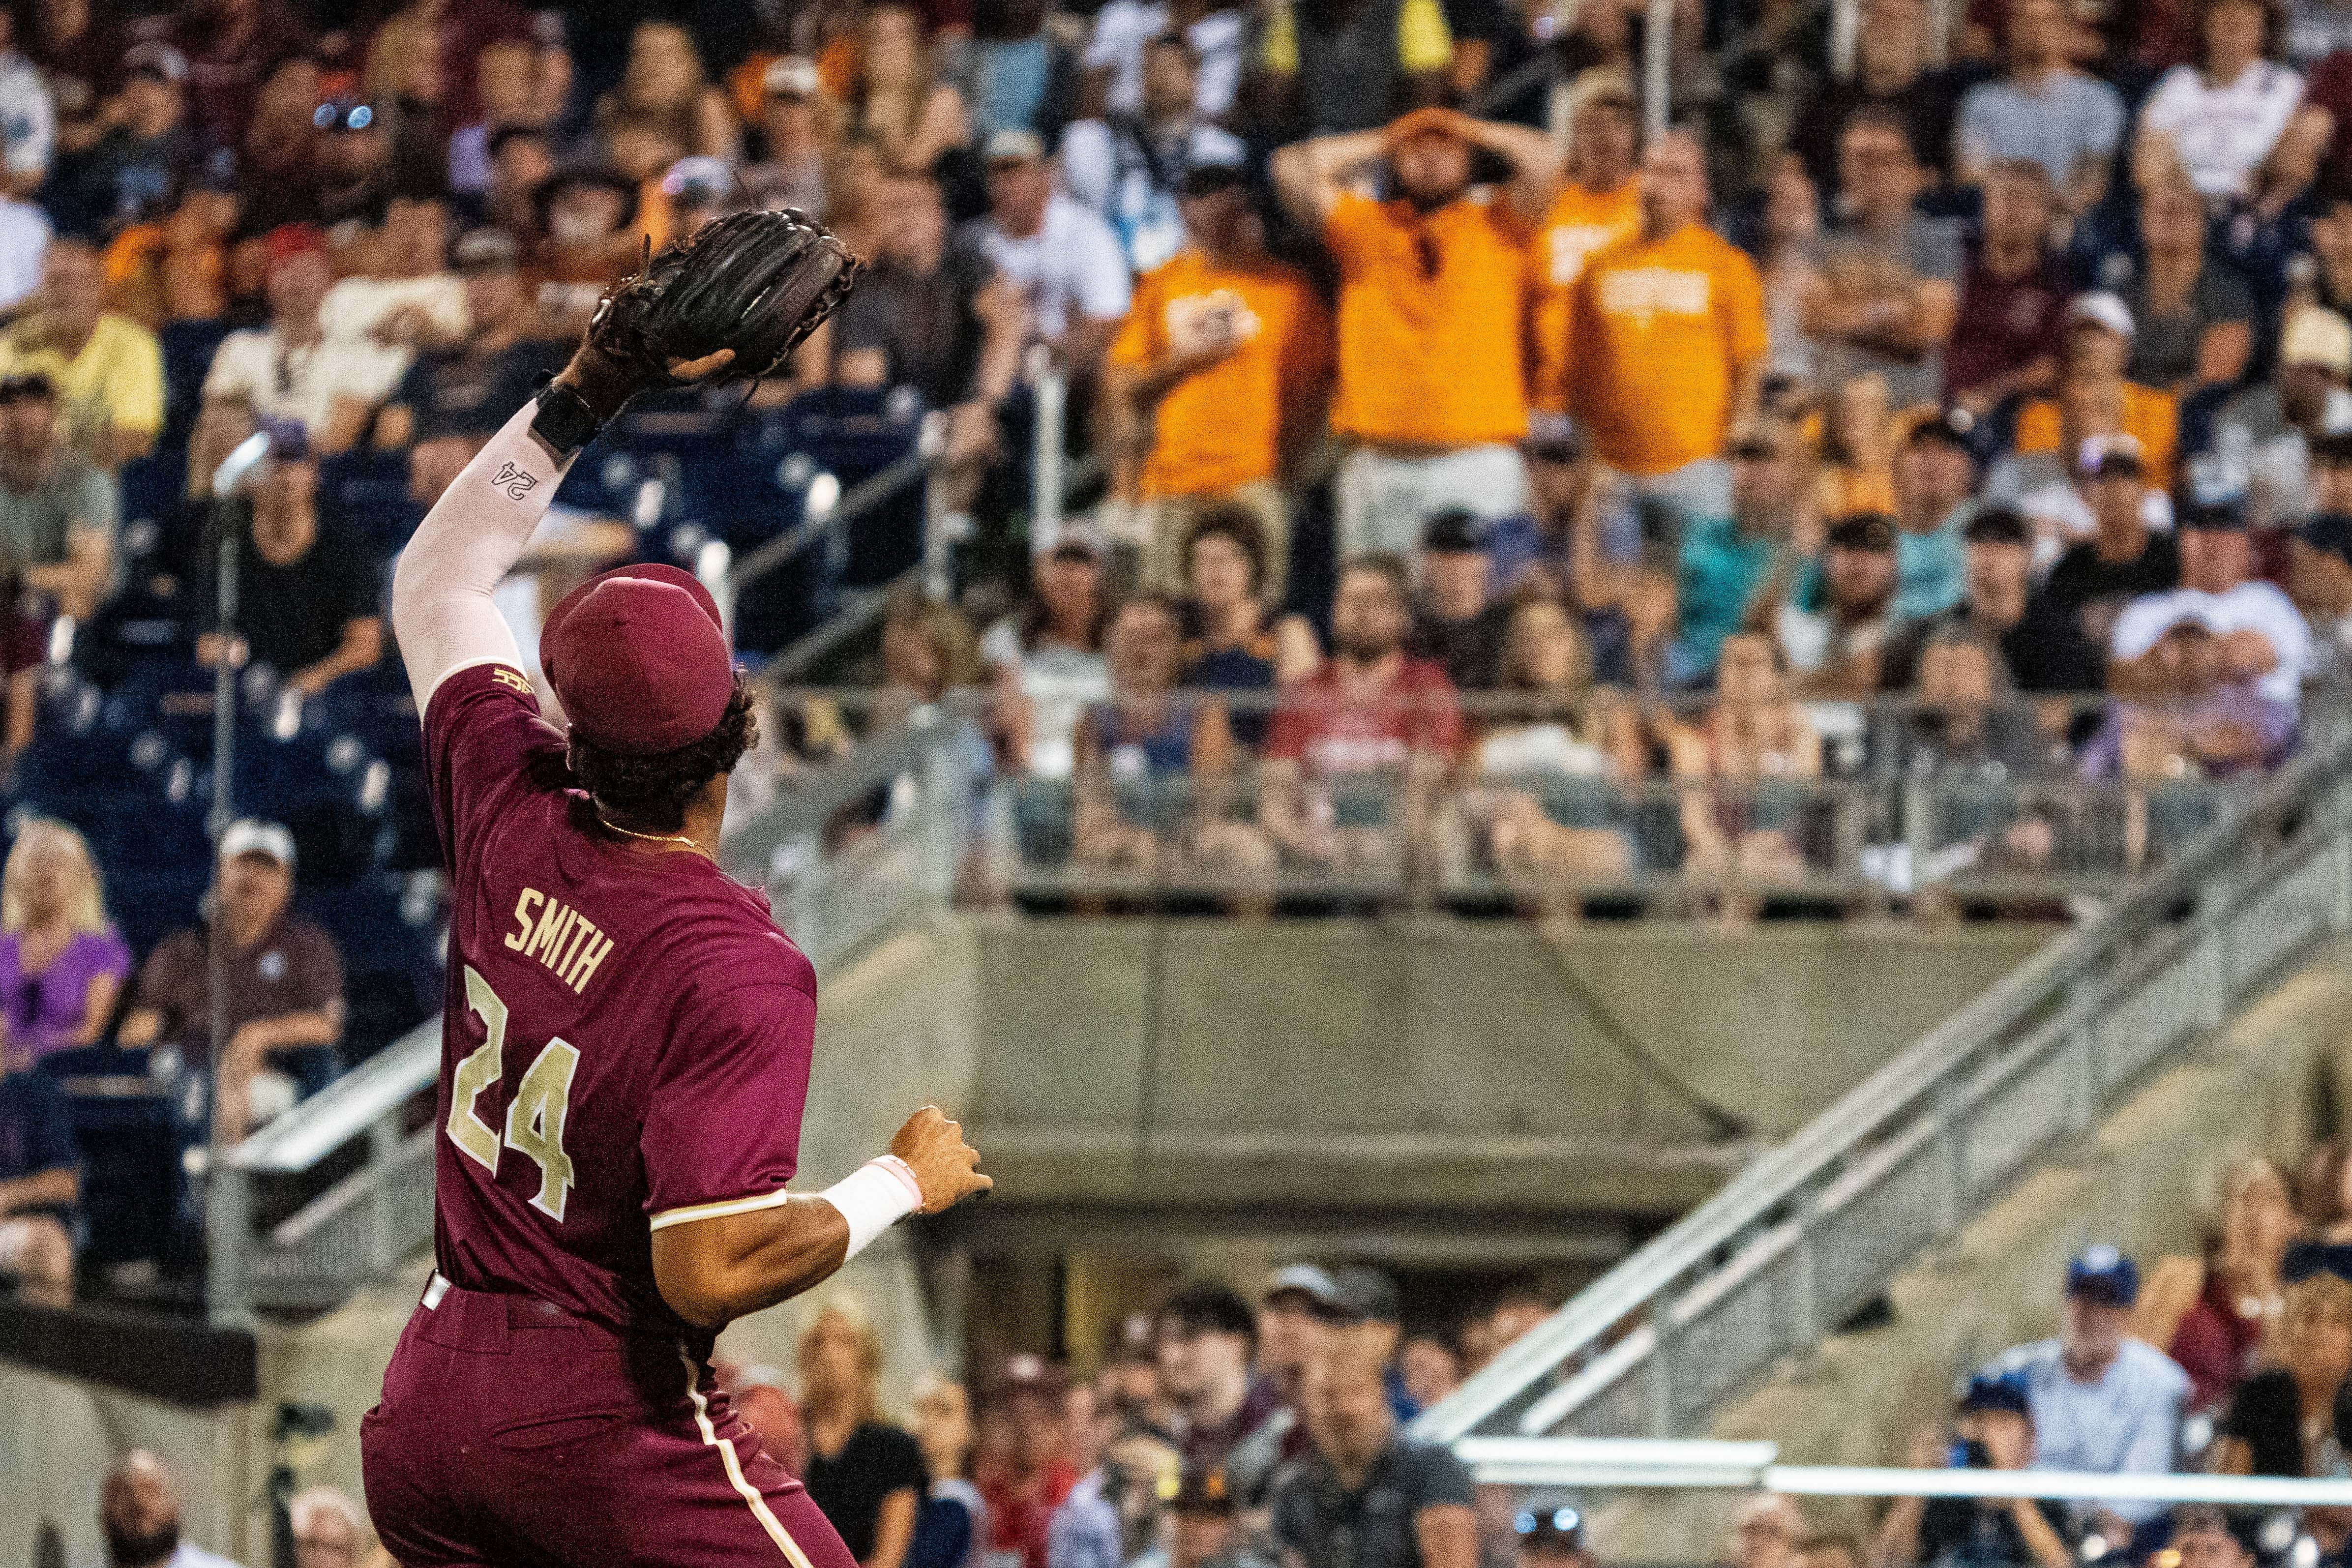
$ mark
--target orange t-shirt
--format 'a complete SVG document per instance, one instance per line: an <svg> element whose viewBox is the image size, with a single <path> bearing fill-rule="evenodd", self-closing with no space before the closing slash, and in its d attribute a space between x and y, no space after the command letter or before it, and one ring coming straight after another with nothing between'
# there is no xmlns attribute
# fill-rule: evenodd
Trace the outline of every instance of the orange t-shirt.
<svg viewBox="0 0 2352 1568"><path fill-rule="evenodd" d="M1763 357L1767 343L1759 277L1746 255L1706 228L1693 224L1661 240L1629 239L1593 255L1571 293L1567 350L1567 407L1585 423L1598 455L1612 467L1639 476L1664 473L1721 451L1731 415L1736 377Z"/></svg>
<svg viewBox="0 0 2352 1568"><path fill-rule="evenodd" d="M2121 431L2138 442L2149 475L2158 484L2169 485L2178 454L2178 408L2175 394L2126 381L2122 387ZM2063 425L2058 403L2051 398L2031 401L2019 411L2013 444L2015 452L2023 455L2058 452Z"/></svg>
<svg viewBox="0 0 2352 1568"><path fill-rule="evenodd" d="M1565 350L1571 292L1590 256L1605 247L1637 235L1640 225L1640 188L1638 180L1628 180L1612 192L1594 193L1576 184L1563 187L1546 216L1530 248L1529 350L1531 401L1538 407L1556 412L1565 408Z"/></svg>
<svg viewBox="0 0 2352 1568"><path fill-rule="evenodd" d="M1337 382L1330 423L1335 432L1374 443L1447 447L1516 442L1525 434L1528 419L1522 335L1529 227L1501 197L1460 199L1425 216L1403 201L1379 203L1351 193L1340 195L1325 224L1325 238L1340 271L1337 317Z"/></svg>
<svg viewBox="0 0 2352 1568"><path fill-rule="evenodd" d="M1286 415L1329 369L1331 328L1328 313L1305 275L1272 260L1250 268L1220 268L1189 246L1139 280L1126 321L1109 351L1114 363L1141 370L1190 340L1192 325L1206 311L1229 310L1245 324L1246 340L1231 355L1174 386L1157 406L1153 441L1139 479L1145 496L1206 495L1275 476Z"/></svg>

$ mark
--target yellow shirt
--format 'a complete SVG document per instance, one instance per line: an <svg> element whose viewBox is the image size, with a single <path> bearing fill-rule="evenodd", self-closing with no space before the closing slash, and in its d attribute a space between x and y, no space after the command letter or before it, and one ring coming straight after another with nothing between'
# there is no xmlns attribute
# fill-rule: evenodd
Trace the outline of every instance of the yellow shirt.
<svg viewBox="0 0 2352 1568"><path fill-rule="evenodd" d="M1498 194L1490 200L1463 198L1424 215L1402 200L1380 203L1349 193L1339 196L1325 224L1325 238L1340 271L1337 317L1337 382L1330 425L1337 433L1381 444L1450 447L1516 442L1528 429L1522 321L1530 229Z"/></svg>
<svg viewBox="0 0 2352 1568"><path fill-rule="evenodd" d="M1567 407L1585 423L1597 454L1612 467L1637 476L1663 474L1720 452L1727 435L1738 378L1764 356L1766 335L1759 274L1748 256L1708 229L1694 224L1661 240L1627 240L1591 256L1571 294L1567 358Z"/></svg>
<svg viewBox="0 0 2352 1568"><path fill-rule="evenodd" d="M1276 475L1285 421L1329 369L1331 322L1306 277L1278 262L1241 269L1214 267L1196 249L1187 247L1139 281L1124 326L1108 352L1114 363L1139 370L1163 360L1173 347L1191 341L1194 323L1206 312L1230 312L1246 336L1240 349L1180 382L1160 402L1153 418L1153 441L1139 479L1145 496L1215 494Z"/></svg>
<svg viewBox="0 0 2352 1568"><path fill-rule="evenodd" d="M1424 74L1445 69L1451 65L1454 48L1450 27L1440 0L1403 0L1398 14L1396 46L1398 66L1406 74ZM1258 51L1260 66L1270 74L1295 75L1301 69L1296 16L1290 5L1277 0L1267 16Z"/></svg>
<svg viewBox="0 0 2352 1568"><path fill-rule="evenodd" d="M1628 180L1612 192L1596 193L1576 184L1563 187L1539 227L1530 252L1529 356L1532 401L1539 407L1557 412L1565 407L1565 354L1571 291L1590 256L1609 246L1636 236L1640 226L1640 188L1638 180Z"/></svg>
<svg viewBox="0 0 2352 1568"><path fill-rule="evenodd" d="M2174 394L2126 381L2122 387L2121 430L2138 443L2152 483L2169 485L2178 454L2178 403ZM2056 401L2039 398L2025 404L2019 412L2013 444L2015 452L2023 455L2058 452L2063 423Z"/></svg>
<svg viewBox="0 0 2352 1568"><path fill-rule="evenodd" d="M29 324L0 336L0 375L43 373L58 387L68 429L79 437L104 425L143 435L157 433L163 423L163 387L160 345L154 334L121 315L102 312L89 339L71 360L37 338Z"/></svg>

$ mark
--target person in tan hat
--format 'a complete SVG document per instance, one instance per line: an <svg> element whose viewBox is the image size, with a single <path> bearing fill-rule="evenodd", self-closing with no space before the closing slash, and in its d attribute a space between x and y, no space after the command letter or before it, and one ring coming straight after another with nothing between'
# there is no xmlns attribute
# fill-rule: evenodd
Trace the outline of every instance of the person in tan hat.
<svg viewBox="0 0 2352 1568"><path fill-rule="evenodd" d="M2252 386L2231 400L2217 420L2217 444L2248 451L2247 512L2252 526L2293 526L2314 511L2312 450L2315 442L2352 429L2352 321L2335 310L2309 304L2289 310L2282 327L2277 368L2271 381Z"/></svg>

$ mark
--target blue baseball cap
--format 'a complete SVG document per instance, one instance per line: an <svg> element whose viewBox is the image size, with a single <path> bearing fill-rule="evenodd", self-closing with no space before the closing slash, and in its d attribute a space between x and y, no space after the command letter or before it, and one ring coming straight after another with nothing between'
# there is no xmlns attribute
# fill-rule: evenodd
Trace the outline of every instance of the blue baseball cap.
<svg viewBox="0 0 2352 1568"><path fill-rule="evenodd" d="M2352 564L2352 517L2337 514L2320 514L2310 518L2298 529L2296 537L2312 549L2334 554L2348 564Z"/></svg>
<svg viewBox="0 0 2352 1568"><path fill-rule="evenodd" d="M2087 1248L2069 1263L2066 1278L2066 1294L2106 1305L2128 1307L2136 1302L2140 1281L2135 1262L2112 1245L2101 1243Z"/></svg>
<svg viewBox="0 0 2352 1568"><path fill-rule="evenodd" d="M1969 1378L1959 1396L1958 1407L1961 1413L2004 1411L2022 1415L2030 1414L2028 1393L2021 1374L2008 1373L2000 1375L1981 1374Z"/></svg>

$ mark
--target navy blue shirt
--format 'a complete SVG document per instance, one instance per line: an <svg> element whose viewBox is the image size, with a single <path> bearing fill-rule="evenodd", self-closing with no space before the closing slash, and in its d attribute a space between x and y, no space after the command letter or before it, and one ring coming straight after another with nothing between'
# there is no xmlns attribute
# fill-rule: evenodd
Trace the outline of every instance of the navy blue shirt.
<svg viewBox="0 0 2352 1568"><path fill-rule="evenodd" d="M70 1117L66 1103L52 1080L37 1072L22 1071L0 1077L0 1181L10 1181L54 1170L79 1166L79 1152L73 1138Z"/></svg>

